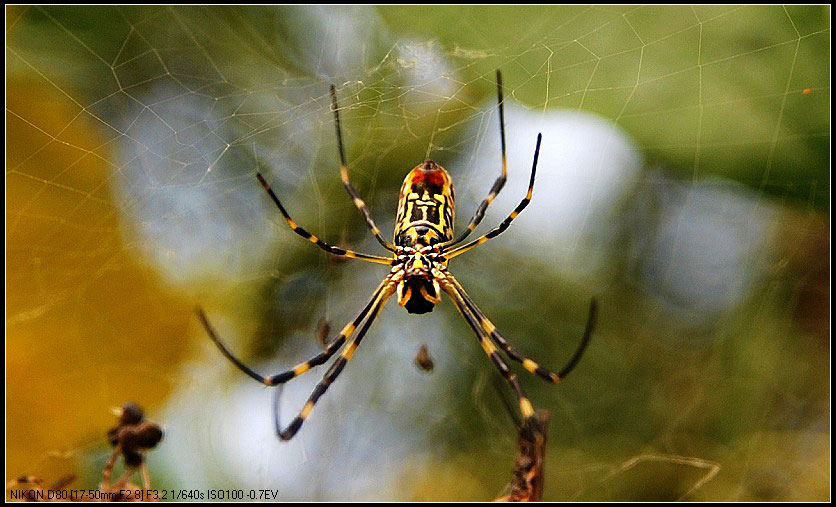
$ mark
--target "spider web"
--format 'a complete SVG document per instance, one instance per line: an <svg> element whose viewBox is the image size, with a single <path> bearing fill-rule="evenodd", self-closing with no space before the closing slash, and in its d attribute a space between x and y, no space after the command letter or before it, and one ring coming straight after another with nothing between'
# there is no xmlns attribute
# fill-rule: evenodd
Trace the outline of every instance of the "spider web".
<svg viewBox="0 0 836 507"><path fill-rule="evenodd" d="M317 352L315 325L323 317L337 331L361 307L384 273L380 266L334 261L291 233L253 176L264 173L297 222L331 243L366 252L380 252L340 184L328 85L337 86L350 172L382 231L391 230L403 174L426 157L445 165L455 181L459 227L473 214L500 170L494 71L504 72L510 179L476 234L500 222L524 194L537 132L545 135L534 200L506 234L450 265L472 296L516 347L556 369L567 361L583 330L587 304L596 295L601 303L599 325L589 351L565 384L554 388L520 376L533 402L552 413L545 499L821 500L829 498L829 204L830 10L824 6L514 7L16 7L6 7L7 480L26 472L52 478L69 470L93 487L106 456L102 434L112 424L107 409L133 399L166 428L166 439L149 460L155 487L183 489L270 488L283 499L484 499L498 497L509 480L516 442L512 419L500 399L510 394L449 302L428 316L409 316L391 303L364 341L364 345L291 444L273 439L270 392L234 370L210 344L192 312L200 304L228 343L260 372L278 372ZM324 368L288 384L278 401L284 422L300 409ZM412 365L420 344L428 346L436 367L430 375Z"/></svg>

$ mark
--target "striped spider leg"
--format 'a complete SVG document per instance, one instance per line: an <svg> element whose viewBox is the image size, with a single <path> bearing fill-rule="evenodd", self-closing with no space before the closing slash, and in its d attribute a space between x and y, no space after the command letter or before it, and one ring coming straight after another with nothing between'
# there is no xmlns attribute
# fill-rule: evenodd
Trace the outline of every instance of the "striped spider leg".
<svg viewBox="0 0 836 507"><path fill-rule="evenodd" d="M392 273L383 281L383 288L372 301L372 305L369 311L368 316L362 326L347 344L337 359L331 366L317 385L299 414L291 421L285 429L281 429L277 407L275 414L276 431L281 439L285 441L290 440L298 431L313 409L319 399L337 378L353 355L369 328L393 293L402 273Z"/></svg>
<svg viewBox="0 0 836 507"><path fill-rule="evenodd" d="M558 373L554 373L540 366L535 362L519 353L497 330L495 325L489 320L475 304L455 277L448 273L447 277L450 282L450 289L456 292L466 308L476 319L495 344L501 348L513 360L519 363L528 371L552 383L559 383L574 369L582 356L589 342L597 320L597 301L594 297L590 304L586 325L581 341L570 360Z"/></svg>
<svg viewBox="0 0 836 507"><path fill-rule="evenodd" d="M492 186L486 198L482 201L462 234L455 239L443 243L439 246L443 249L447 249L461 242L477 227L484 217L486 210L503 188L507 180L508 170L504 115L504 100L501 71L497 69L496 74L499 121L501 148L501 173Z"/></svg>
<svg viewBox="0 0 836 507"><path fill-rule="evenodd" d="M392 264L392 259L353 251L333 246L327 243L296 224L296 222L292 219L267 181L260 173L256 173L256 177L262 186L276 205L290 227L292 231L318 246L322 249L334 255L350 258L358 259L370 262L388 265Z"/></svg>
<svg viewBox="0 0 836 507"><path fill-rule="evenodd" d="M552 383L559 383L573 370L582 356L589 342L595 324L597 312L597 303L595 299L591 303L585 331L582 339L568 363L557 373L552 372L531 359L521 354L497 331L496 327L476 306L452 274L439 272L438 277L443 280L441 286L451 297L459 311L476 334L483 349L509 383L517 396L521 413L527 421L535 416L535 412L531 403L526 396L519 383L516 376L498 352L497 347L501 348L511 359L521 364L525 370Z"/></svg>
<svg viewBox="0 0 836 507"><path fill-rule="evenodd" d="M455 277L447 272L447 265L439 265L433 276L441 282L441 288L450 295L459 311L476 334L484 351L490 358L503 376L509 383L517 396L522 415L527 420L534 417L535 413L532 405L526 396L517 379L497 350L497 345L513 360L519 362L527 371L553 383L558 383L573 370L583 354L590 340L597 316L597 302L593 299L591 304L585 332L580 344L567 365L558 373L554 373L521 354L497 331L496 327L478 308ZM538 134L533 161L529 185L526 195L510 215L498 226L479 238L465 245L441 253L447 261L501 234L529 203L532 197L536 171L542 139L542 135Z"/></svg>
<svg viewBox="0 0 836 507"><path fill-rule="evenodd" d="M198 317L212 340L225 356L242 371L254 379L267 386L278 386L309 371L314 367L325 363L341 348L348 338L353 337L345 347L337 360L328 371L300 413L285 430L278 430L281 440L288 440L293 437L310 413L319 398L336 378L353 355L363 337L385 303L394 292L394 287L403 273L394 267L392 272L380 283L367 304L353 320L343 328L336 338L330 341L326 349L291 369L271 376L265 376L256 372L231 353L219 337L201 308L197 309ZM363 324L355 336L356 328L365 320Z"/></svg>
<svg viewBox="0 0 836 507"><path fill-rule="evenodd" d="M351 183L349 179L340 121L339 110L335 86L332 84L330 88L337 140L340 162L340 174L345 188L356 207L360 210L364 217L370 230L376 239L383 247L392 252L395 252L395 246L388 242L381 236L380 231L373 220L367 207Z"/></svg>

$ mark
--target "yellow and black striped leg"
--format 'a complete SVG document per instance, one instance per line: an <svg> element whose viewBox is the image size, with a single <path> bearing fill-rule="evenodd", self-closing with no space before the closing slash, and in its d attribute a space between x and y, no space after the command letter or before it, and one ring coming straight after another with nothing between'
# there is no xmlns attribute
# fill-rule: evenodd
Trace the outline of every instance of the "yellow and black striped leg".
<svg viewBox="0 0 836 507"><path fill-rule="evenodd" d="M392 265L392 259L388 258L356 252L333 246L325 242L296 224L284 207L271 187L260 173L256 173L257 178L261 184L278 208L292 230L299 235L318 246L322 249L332 254L349 258L354 258L376 263L388 265Z"/></svg>
<svg viewBox="0 0 836 507"><path fill-rule="evenodd" d="M480 204L465 230L459 237L448 243L442 245L443 248L448 248L458 244L468 237L471 232L476 228L484 217L486 210L500 192L506 183L508 171L507 166L506 144L504 116L504 104L502 80L502 76L500 70L496 70L497 95L499 114L501 145L501 162L502 166L500 176L496 179L487 196Z"/></svg>
<svg viewBox="0 0 836 507"><path fill-rule="evenodd" d="M584 333L581 341L568 363L557 373L542 367L535 361L519 353L498 331L494 325L475 304L455 277L447 273L448 279L460 296L469 310L476 316L482 328L498 346L502 348L511 359L520 363L527 371L553 383L558 383L574 369L585 351L591 338L595 326L597 315L597 301L593 299L590 305L588 317Z"/></svg>
<svg viewBox="0 0 836 507"><path fill-rule="evenodd" d="M500 225L481 237L465 245L453 249L447 252L443 252L445 257L449 260L497 236L506 230L514 219L522 212L531 200L533 194L533 190L537 165L542 138L542 134L538 134L531 172L530 181L527 193L515 209Z"/></svg>
<svg viewBox="0 0 836 507"><path fill-rule="evenodd" d="M521 414L526 422L535 416L535 412L532 404L525 394L520 384L516 374L511 370L488 335L479 323L478 319L470 310L462 297L451 283L445 280L441 284L443 289L450 295L459 311L476 334L484 351L489 357L512 388L517 396Z"/></svg>
<svg viewBox="0 0 836 507"><path fill-rule="evenodd" d="M216 332L209 322L202 308L197 308L196 312L202 324L210 337L220 350L222 354L246 374L264 385L271 386L282 384L308 371L312 368L324 363L333 356L353 333L356 328L369 313L378 300L381 293L389 282L392 276L387 276L377 288L369 302L353 321L343 328L339 335L329 343L326 349L310 359L297 365L293 369L271 376L264 376L254 371L234 355L230 351L220 339Z"/></svg>
<svg viewBox="0 0 836 507"><path fill-rule="evenodd" d="M341 353L325 374L322 380L315 388L299 414L282 430L278 415L278 410L276 410L276 429L279 437L284 441L290 440L299 430L304 422L310 414L319 399L337 378L353 355L370 326L394 291L394 286L390 282L385 289L376 297L366 320L356 334Z"/></svg>
<svg viewBox="0 0 836 507"><path fill-rule="evenodd" d="M339 112L335 86L331 85L330 90L332 101L332 108L334 116L337 139L339 152L341 177L345 188L352 199L355 205L362 213L371 231L379 243L388 250L394 252L396 247L382 237L379 229L374 222L366 205L350 182L348 172L343 142Z"/></svg>

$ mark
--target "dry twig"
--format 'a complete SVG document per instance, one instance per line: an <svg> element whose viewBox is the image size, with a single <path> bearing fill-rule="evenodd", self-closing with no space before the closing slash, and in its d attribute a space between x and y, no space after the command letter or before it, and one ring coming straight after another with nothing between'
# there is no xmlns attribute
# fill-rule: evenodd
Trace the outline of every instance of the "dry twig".
<svg viewBox="0 0 836 507"><path fill-rule="evenodd" d="M515 462L514 470L510 486L510 491L508 495L496 499L495 501L512 502L519 502L540 501L542 497L544 476L545 447L549 414L546 410L539 410L535 417L526 420L518 426L520 452Z"/></svg>

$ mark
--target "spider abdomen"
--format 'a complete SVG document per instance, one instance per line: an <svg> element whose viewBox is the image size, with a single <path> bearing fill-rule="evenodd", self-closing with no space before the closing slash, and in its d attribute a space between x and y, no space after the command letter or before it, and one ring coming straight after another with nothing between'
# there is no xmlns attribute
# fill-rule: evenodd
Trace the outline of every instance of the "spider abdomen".
<svg viewBox="0 0 836 507"><path fill-rule="evenodd" d="M394 237L395 245L414 247L431 245L453 239L453 224L455 212L455 201L452 180L444 168L431 160L427 160L413 169L406 177L401 188Z"/></svg>

